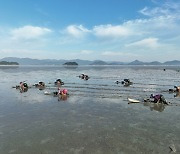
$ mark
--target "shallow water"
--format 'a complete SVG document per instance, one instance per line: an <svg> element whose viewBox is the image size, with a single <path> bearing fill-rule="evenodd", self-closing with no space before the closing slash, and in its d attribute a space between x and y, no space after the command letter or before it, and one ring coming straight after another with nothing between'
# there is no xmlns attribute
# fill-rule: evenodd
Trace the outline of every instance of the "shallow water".
<svg viewBox="0 0 180 154"><path fill-rule="evenodd" d="M170 153L169 145L174 145L178 154L180 151L180 97L174 97L174 94L167 92L168 89L173 88L174 85L180 85L179 79L180 73L177 71L180 67L160 66L94 66L85 66L74 68L68 68L56 66L29 66L9 67L0 67L1 80L0 81L0 144L0 153L5 154L62 154L82 154L115 154L120 153L124 154L129 153L137 154L144 153ZM134 98L141 100L148 98L151 93L160 93L164 95L166 99L172 103L172 106L159 106L152 104L145 103L135 104L128 104L127 97ZM52 92L58 89L53 83L57 78L61 78L65 84L61 88L67 88L70 94L67 100L59 100L51 95L44 95L44 91ZM31 88L25 93L21 93L11 86L17 85L21 81L26 81ZM120 84L114 84L117 80L121 81L125 78L129 78L134 84L126 88ZM44 81L47 86L45 90L39 90L31 86L39 81ZM91 78L87 81L77 78L82 73L88 74ZM166 67L166 71L162 70Z"/></svg>

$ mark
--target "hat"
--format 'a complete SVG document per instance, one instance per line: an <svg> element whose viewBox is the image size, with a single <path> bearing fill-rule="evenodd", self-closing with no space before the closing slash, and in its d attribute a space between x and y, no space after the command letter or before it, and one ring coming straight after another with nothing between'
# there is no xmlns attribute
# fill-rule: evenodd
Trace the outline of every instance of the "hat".
<svg viewBox="0 0 180 154"><path fill-rule="evenodd" d="M153 98L154 96L154 94L152 94L151 93L150 98Z"/></svg>
<svg viewBox="0 0 180 154"><path fill-rule="evenodd" d="M63 93L66 94L67 94L68 90L67 89L63 89Z"/></svg>

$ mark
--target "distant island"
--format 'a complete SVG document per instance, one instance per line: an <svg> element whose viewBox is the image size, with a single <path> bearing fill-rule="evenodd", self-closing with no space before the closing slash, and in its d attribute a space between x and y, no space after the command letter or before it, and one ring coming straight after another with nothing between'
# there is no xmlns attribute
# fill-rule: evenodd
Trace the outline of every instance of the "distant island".
<svg viewBox="0 0 180 154"><path fill-rule="evenodd" d="M76 65L77 67L78 63L74 62L67 62L62 65Z"/></svg>
<svg viewBox="0 0 180 154"><path fill-rule="evenodd" d="M10 57L7 57L0 59L1 63L1 65L59 65L70 66L87 65L123 65L154 65L158 66L167 65L176 66L180 66L180 60L175 60L163 62L154 61L150 62L145 62L137 60L135 60L131 62L112 61L92 60L94 61L87 60L75 59L68 60L60 59L59 60L55 59L45 59L39 60L41 59L24 58Z"/></svg>
<svg viewBox="0 0 180 154"><path fill-rule="evenodd" d="M109 64L105 62L100 60L97 60L92 63L89 65L107 65Z"/></svg>
<svg viewBox="0 0 180 154"><path fill-rule="evenodd" d="M4 61L0 61L0 65L19 65L19 63L15 62L10 62Z"/></svg>

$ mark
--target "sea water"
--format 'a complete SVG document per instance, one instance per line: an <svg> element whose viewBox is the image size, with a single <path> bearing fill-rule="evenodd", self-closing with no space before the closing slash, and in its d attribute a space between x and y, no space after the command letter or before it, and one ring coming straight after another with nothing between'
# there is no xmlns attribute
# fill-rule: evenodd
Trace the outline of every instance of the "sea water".
<svg viewBox="0 0 180 154"><path fill-rule="evenodd" d="M16 67L0 66L0 153L3 154L94 154L120 154L161 153L170 153L170 145L174 145L178 154L180 151L180 97L167 91L176 85L180 85L180 67L164 66L82 66L74 67L52 66L20 66ZM149 98L152 93L158 93L163 94L167 101L172 102L171 106L158 105L145 103L133 104L128 104L127 98L133 98L141 101L145 98ZM45 90L51 93L58 90L54 83L59 77L65 84L60 88L67 88L69 95L66 101L52 95L44 95ZM30 87L27 92L21 93L19 90L11 87L18 85L20 81L25 81ZM130 79L134 84L125 88L122 84L115 84L115 81L121 81L126 78ZM46 89L40 90L32 85L40 81L46 82ZM77 77L83 73L89 75L90 80L83 80Z"/></svg>

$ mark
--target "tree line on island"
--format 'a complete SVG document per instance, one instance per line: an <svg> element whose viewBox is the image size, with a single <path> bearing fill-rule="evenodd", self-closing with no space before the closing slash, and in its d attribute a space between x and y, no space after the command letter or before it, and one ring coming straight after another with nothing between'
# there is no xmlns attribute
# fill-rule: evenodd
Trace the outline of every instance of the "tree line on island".
<svg viewBox="0 0 180 154"><path fill-rule="evenodd" d="M19 65L19 63L15 62L2 61L0 61L0 65Z"/></svg>
<svg viewBox="0 0 180 154"><path fill-rule="evenodd" d="M74 62L66 62L62 65L76 65L77 67L78 63Z"/></svg>

